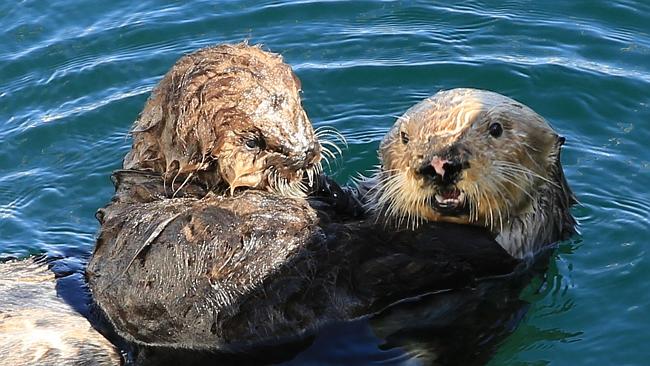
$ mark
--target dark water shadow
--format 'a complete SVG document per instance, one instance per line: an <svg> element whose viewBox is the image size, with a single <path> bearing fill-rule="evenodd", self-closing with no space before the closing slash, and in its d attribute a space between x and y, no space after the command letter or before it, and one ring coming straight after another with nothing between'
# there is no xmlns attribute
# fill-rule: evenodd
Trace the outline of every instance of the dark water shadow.
<svg viewBox="0 0 650 366"><path fill-rule="evenodd" d="M527 313L531 304L520 298L522 291L531 284L533 278L541 276L546 272L553 249L539 255L534 263L528 264L509 276L483 280L473 287L424 296L416 301L400 304L371 319L370 324L375 334L385 341L378 347L383 350L394 349L403 350L410 360L422 365L484 365L491 359L504 339L514 331Z"/></svg>

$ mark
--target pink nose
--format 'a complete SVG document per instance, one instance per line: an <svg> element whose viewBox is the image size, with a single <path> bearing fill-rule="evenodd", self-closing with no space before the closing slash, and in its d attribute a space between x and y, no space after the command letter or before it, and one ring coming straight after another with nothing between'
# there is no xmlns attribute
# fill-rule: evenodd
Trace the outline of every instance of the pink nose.
<svg viewBox="0 0 650 366"><path fill-rule="evenodd" d="M434 156L431 161L431 166L433 167L437 174L444 178L445 171L444 166L445 164L449 162L448 160L439 158L438 156Z"/></svg>

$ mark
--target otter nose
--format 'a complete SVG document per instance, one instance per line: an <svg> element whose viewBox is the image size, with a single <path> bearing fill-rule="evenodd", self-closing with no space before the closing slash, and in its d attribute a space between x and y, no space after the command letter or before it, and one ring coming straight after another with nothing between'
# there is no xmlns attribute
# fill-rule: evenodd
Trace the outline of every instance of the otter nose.
<svg viewBox="0 0 650 366"><path fill-rule="evenodd" d="M455 182L463 169L469 167L469 163L454 159L450 160L434 156L429 163L422 166L418 171L419 174L433 178L436 183L441 184L449 184Z"/></svg>

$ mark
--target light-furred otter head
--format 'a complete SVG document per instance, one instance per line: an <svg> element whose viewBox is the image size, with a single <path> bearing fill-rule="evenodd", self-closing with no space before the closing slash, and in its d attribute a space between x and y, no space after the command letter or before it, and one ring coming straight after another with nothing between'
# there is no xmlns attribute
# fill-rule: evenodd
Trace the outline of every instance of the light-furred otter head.
<svg viewBox="0 0 650 366"><path fill-rule="evenodd" d="M310 183L320 170L321 153L328 153L322 147L300 101L300 81L280 56L243 43L234 45L221 45L202 49L179 59L154 90L132 131L134 140L132 149L124 159L124 169L148 170L161 173L167 183L184 183L192 179L204 184L210 189L234 192L237 187L244 187L272 191L288 196L301 196L305 188L303 177L307 177Z"/></svg>
<svg viewBox="0 0 650 366"><path fill-rule="evenodd" d="M371 181L375 182L369 193L369 204L379 214L390 221L413 227L424 221L443 221L484 226L494 233L498 242L514 256L522 257L536 250L541 246L564 238L574 232L575 222L568 209L575 201L565 179L560 162L560 149L565 139L557 135L544 119L525 105L493 92L471 89L454 89L440 92L409 109L395 124L380 145L380 170Z"/></svg>

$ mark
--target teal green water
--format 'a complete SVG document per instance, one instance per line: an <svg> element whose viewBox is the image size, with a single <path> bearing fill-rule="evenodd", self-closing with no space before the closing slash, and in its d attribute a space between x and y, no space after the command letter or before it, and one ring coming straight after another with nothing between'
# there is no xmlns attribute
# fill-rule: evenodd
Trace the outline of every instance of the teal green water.
<svg viewBox="0 0 650 366"><path fill-rule="evenodd" d="M582 204L573 210L580 223L580 236L561 245L543 279L542 291L525 291L521 297L532 305L511 335L500 341L490 365L647 365L650 358L650 304L648 239L650 223L650 129L650 4L645 1L464 1L451 5L440 2L301 1L289 4L275 1L210 2L116 1L28 1L0 3L0 209L0 258L42 252L52 255L86 257L93 246L96 231L95 210L109 200L114 190L108 178L130 146L128 131L154 85L179 56L208 44L246 40L282 54L302 80L304 105L315 126L333 125L348 138L349 146L334 173L340 181L377 163L375 150L381 137L405 109L440 89L464 86L491 89L524 102L549 120L568 141L563 157L567 177ZM348 364L378 363L411 364L411 360L380 351L366 333L350 334L346 348L320 352Z"/></svg>

